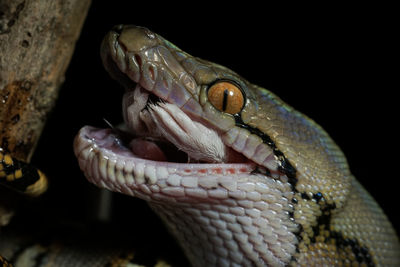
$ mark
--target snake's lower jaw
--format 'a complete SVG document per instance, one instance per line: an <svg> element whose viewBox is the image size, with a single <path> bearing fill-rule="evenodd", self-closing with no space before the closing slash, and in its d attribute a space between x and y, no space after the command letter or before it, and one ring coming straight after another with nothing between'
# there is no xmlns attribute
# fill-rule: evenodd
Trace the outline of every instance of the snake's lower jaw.
<svg viewBox="0 0 400 267"><path fill-rule="evenodd" d="M122 145L117 136L113 134L111 130L98 129L87 126L80 130L74 141L74 152L78 159L80 167L85 174L89 181L103 188L153 201L185 201L189 202L202 200L209 203L207 189L214 189L213 194L220 197L227 197L227 188L231 188L237 181L234 180L246 177L257 168L253 163L214 164L200 163L178 163L139 158L133 151ZM147 157L158 157L154 154Z"/></svg>

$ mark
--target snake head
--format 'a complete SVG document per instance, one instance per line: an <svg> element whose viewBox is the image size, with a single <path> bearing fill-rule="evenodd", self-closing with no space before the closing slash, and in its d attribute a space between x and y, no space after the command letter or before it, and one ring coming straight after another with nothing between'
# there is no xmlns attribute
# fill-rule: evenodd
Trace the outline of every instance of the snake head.
<svg viewBox="0 0 400 267"><path fill-rule="evenodd" d="M243 265L262 265L285 266L299 250L300 240L310 240L309 236L322 213L328 217L343 206L349 191L351 177L343 154L321 127L307 117L293 109L272 93L249 82L233 71L220 65L189 55L159 35L143 27L118 25L107 34L101 46L101 57L109 74L126 88L122 102L122 109L125 125L124 129L99 129L87 126L82 128L75 139L74 150L81 168L89 180L98 186L147 200L184 245L184 249L192 262L200 266L223 265L228 260ZM218 246L222 242L228 242L224 249ZM214 241L217 231L222 236ZM212 257L217 252L218 259Z"/></svg>
<svg viewBox="0 0 400 267"><path fill-rule="evenodd" d="M327 199L336 199L348 189L350 173L344 155L323 129L310 119L293 109L272 93L249 82L233 71L223 66L189 55L159 35L143 27L118 25L105 36L101 48L101 53L104 65L108 72L126 88L123 104L123 111L125 122L130 132L158 140L166 140L188 155L189 160L213 163L252 162L265 169L267 173L286 176L298 191L307 191L311 195L321 192L325 194ZM167 114L181 114L174 117L176 121L189 121L197 127L179 126L180 129L191 129L191 131L166 131L165 121L172 117L162 117ZM307 186L320 178L325 180L325 184L311 190ZM331 190L332 185L339 186L337 194ZM336 204L341 207L344 200L340 200ZM182 140L183 132L188 138Z"/></svg>

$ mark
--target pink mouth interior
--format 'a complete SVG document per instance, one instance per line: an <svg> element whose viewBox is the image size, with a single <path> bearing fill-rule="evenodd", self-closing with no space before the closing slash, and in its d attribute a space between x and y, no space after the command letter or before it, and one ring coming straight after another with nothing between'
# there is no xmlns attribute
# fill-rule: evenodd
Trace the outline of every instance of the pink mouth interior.
<svg viewBox="0 0 400 267"><path fill-rule="evenodd" d="M101 148L109 150L116 154L128 157L145 159L154 161L186 163L188 162L188 156L183 152L178 150L171 144L164 142L160 142L146 139L142 137L135 137L129 141L129 144L126 144L115 130L109 129L102 129L92 128L87 134L86 138L95 142L95 144Z"/></svg>
<svg viewBox="0 0 400 267"><path fill-rule="evenodd" d="M134 154L141 158L157 161L167 161L167 157L161 149L156 143L146 140L142 138L136 138L131 141L129 145L131 149Z"/></svg>
<svg viewBox="0 0 400 267"><path fill-rule="evenodd" d="M199 172L203 174L208 172L220 174L225 173L233 175L237 173L250 173L254 171L257 165L253 162L248 160L234 163L214 163L188 162L186 154L180 151L184 156L180 158L172 157L168 154L175 155L176 149L175 147L175 152L169 152L164 149L163 145L159 146L157 141L153 142L140 138L136 138L131 141L133 148L131 149L124 145L122 140L114 130L110 129L102 129L86 126L81 131L80 138L86 140L85 143L91 143L92 148L104 155L106 157L113 157L111 153L115 154L117 161L122 160L122 162L138 162L151 161L154 166L164 166L178 169L186 173Z"/></svg>
<svg viewBox="0 0 400 267"><path fill-rule="evenodd" d="M189 163L208 163L206 162L193 162L186 153L178 149L172 144L167 142L148 139L141 137L135 137L126 142L125 143L118 130L108 129L91 128L85 133L85 138L91 140L99 147L110 151L120 156L131 158L136 158L160 162ZM246 164L253 162L242 155L232 150L229 162L224 163L239 163Z"/></svg>

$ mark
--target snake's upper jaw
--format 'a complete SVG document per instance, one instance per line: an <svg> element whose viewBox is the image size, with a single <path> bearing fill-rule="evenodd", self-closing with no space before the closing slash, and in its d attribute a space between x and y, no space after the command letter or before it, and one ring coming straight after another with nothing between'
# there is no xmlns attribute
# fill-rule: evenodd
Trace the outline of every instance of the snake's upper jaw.
<svg viewBox="0 0 400 267"><path fill-rule="evenodd" d="M111 75L115 79L129 89L134 88L135 82L152 94L169 103L173 103L182 109L193 114L201 113L202 109L199 103L199 86L195 80L182 66L178 60L178 54L185 55L180 50L159 36L145 28L133 26L117 26L115 30L108 33L104 39L101 46L101 56L106 69Z"/></svg>
<svg viewBox="0 0 400 267"><path fill-rule="evenodd" d="M202 109L198 100L198 95L193 93L198 89L196 83L181 65L173 54L179 50L157 35L144 28L133 26L116 26L113 31L109 32L102 43L101 49L102 59L107 71L127 89L123 99L123 110L124 120L129 130L137 136L159 140L166 140L170 143L174 144L178 151L183 151L188 155L189 161L212 162L235 162L242 161L242 157L224 144L219 133L198 116L192 114L200 115Z"/></svg>
<svg viewBox="0 0 400 267"><path fill-rule="evenodd" d="M145 83L149 85L148 79L155 79L154 69L148 66L147 62L144 62L143 58L149 58L147 57L155 51L149 51L152 47L156 46L159 42L155 35L145 28L130 26L117 25L106 35L102 42L100 50L103 64L106 69L111 76L127 88L132 88L132 83ZM152 90L151 86L145 86L147 90Z"/></svg>
<svg viewBox="0 0 400 267"><path fill-rule="evenodd" d="M198 100L198 87L196 83L181 65L176 57L176 53L180 50L161 37L142 27L118 25L106 35L101 46L101 55L105 67L112 77L122 84L127 89L123 99L123 110L124 120L128 130L136 137L128 143L135 155L152 160L167 160L180 163L183 157L174 157L164 156L159 146L163 143L172 144L176 147L175 154L179 155L181 150L187 154L186 162L207 162L212 163L235 162L242 162L246 159L225 145L220 134L211 127L200 117L202 110ZM151 146L151 151L148 156L142 151Z"/></svg>

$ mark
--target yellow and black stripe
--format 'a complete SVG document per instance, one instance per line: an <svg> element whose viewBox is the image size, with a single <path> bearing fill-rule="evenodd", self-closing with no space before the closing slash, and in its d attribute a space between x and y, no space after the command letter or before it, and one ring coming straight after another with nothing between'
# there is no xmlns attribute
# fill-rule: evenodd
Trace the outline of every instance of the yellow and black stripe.
<svg viewBox="0 0 400 267"><path fill-rule="evenodd" d="M48 182L46 176L42 172L31 165L16 159L6 153L0 152L0 184L13 189L19 192L32 196L37 196L45 192L48 186Z"/></svg>
<svg viewBox="0 0 400 267"><path fill-rule="evenodd" d="M0 255L0 266L5 267L12 267L13 265Z"/></svg>

